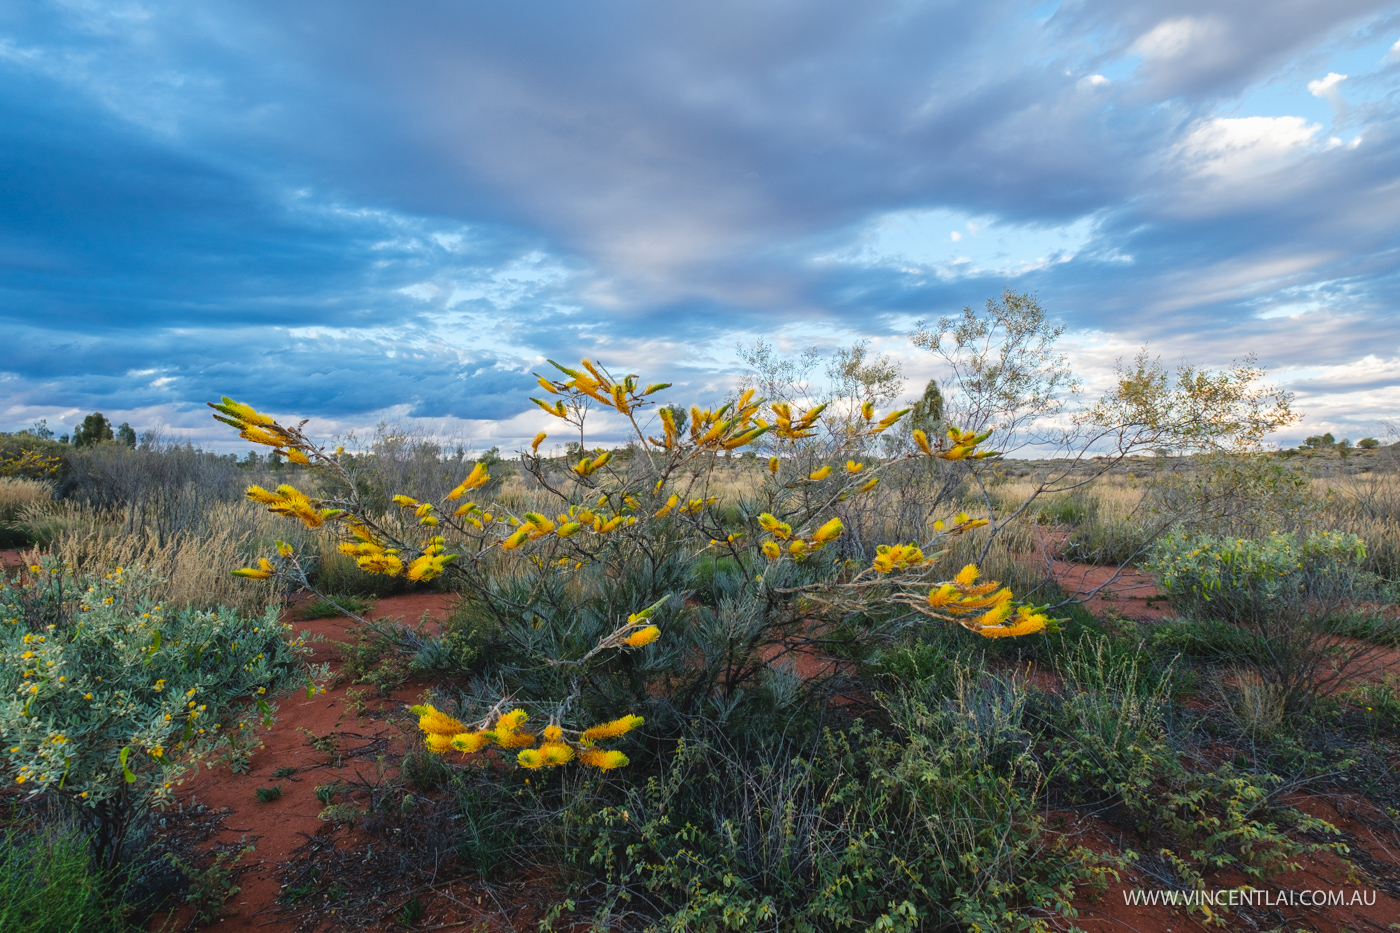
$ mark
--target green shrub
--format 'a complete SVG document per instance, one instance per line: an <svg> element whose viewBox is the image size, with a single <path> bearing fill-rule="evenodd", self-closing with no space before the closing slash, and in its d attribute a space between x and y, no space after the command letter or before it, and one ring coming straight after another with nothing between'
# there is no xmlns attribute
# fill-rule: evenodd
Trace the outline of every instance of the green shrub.
<svg viewBox="0 0 1400 933"><path fill-rule="evenodd" d="M1329 623L1349 601L1363 598L1375 589L1376 580L1359 568L1366 551L1361 540L1354 535L1323 531L1304 536L1279 533L1257 540L1176 532L1159 542L1147 567L1168 591L1173 605L1193 620L1214 620L1243 626L1248 642L1242 655L1258 672L1272 699L1280 699L1287 711L1295 712L1310 706L1317 697L1344 680L1349 668L1374 653L1375 645L1361 646L1326 637Z"/></svg>
<svg viewBox="0 0 1400 933"><path fill-rule="evenodd" d="M1366 580L1359 567L1365 556L1365 545L1356 535L1325 531L1303 535L1276 533L1260 539L1231 538L1177 531L1161 540L1154 549L1147 569L1156 575L1175 608L1194 618L1219 619L1230 622L1250 624L1263 622L1282 613L1326 615L1343 601L1362 593Z"/></svg>
<svg viewBox="0 0 1400 933"><path fill-rule="evenodd" d="M704 741L681 745L659 776L630 791L625 803L604 808L589 818L577 860L608 884L595 910L595 929L611 928L635 902L651 903L664 912L656 930L777 929L799 931L842 929L916 930L952 926L1004 930L1050 930L1047 912L1069 913L1076 885L1094 885L1113 873L1113 865L1041 833L1039 772L1023 725L1024 696L1007 683L961 669L954 676L950 695L941 680L930 695L920 685L888 701L896 732L887 736L855 725L846 732L828 732L804 754L781 742L742 751L715 728Z"/></svg>
<svg viewBox="0 0 1400 933"><path fill-rule="evenodd" d="M291 637L272 609L261 618L246 618L229 611L168 610L149 597L149 580L139 571L119 569L103 577L72 577L49 560L31 569L34 582L0 581L0 762L22 792L64 801L92 835L100 864L108 870L116 865L127 830L149 807L164 805L186 769L231 746L248 745L257 717L270 721L269 695L297 678L313 684L303 639Z"/></svg>
<svg viewBox="0 0 1400 933"><path fill-rule="evenodd" d="M1143 810L1148 804L1154 782L1176 764L1164 722L1170 690L1170 672L1155 676L1146 669L1151 663L1140 651L1125 651L1120 643L1106 637L1095 638L1086 634L1057 660L1065 694L1053 704L1049 724L1053 733L1051 759L1056 763L1052 773L1068 783L1071 796L1078 800L1106 795L1121 799L1130 809Z"/></svg>
<svg viewBox="0 0 1400 933"><path fill-rule="evenodd" d="M344 610L359 614L365 613L372 605L371 601L356 595L333 595L328 599L316 598L295 610L295 618L305 621L343 616Z"/></svg>

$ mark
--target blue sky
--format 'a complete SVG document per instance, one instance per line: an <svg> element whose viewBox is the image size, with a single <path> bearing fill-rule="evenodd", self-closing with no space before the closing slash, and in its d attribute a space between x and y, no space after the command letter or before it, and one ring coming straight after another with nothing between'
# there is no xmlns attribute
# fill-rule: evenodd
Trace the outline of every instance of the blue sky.
<svg viewBox="0 0 1400 933"><path fill-rule="evenodd" d="M91 410L208 444L229 442L201 404L224 393L331 432L361 431L387 417L488 445L511 446L546 425L525 399L544 359L590 358L677 383L676 400L713 399L736 378L735 344L762 336L792 350L864 340L901 361L912 393L937 369L906 340L913 325L1014 288L1033 292L1067 328L1065 346L1091 388L1143 344L1166 360L1219 366L1252 351L1299 397L1304 433L1379 434L1400 407L1400 5L1352 0L1135 3L711 2L707 4L367 2L104 2L0 4L0 430L45 418L65 430Z"/></svg>

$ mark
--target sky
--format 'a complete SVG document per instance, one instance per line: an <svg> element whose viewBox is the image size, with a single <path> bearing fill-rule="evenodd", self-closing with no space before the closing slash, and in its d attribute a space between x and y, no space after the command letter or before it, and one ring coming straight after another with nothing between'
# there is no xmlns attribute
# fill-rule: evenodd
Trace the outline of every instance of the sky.
<svg viewBox="0 0 1400 933"><path fill-rule="evenodd" d="M383 419L505 450L550 424L527 399L546 359L589 359L675 385L668 401L714 401L739 377L736 345L764 337L786 352L866 341L901 364L912 397L938 366L907 339L914 326L1014 289L1032 293L1066 330L1061 344L1092 393L1143 346L1166 362L1220 367L1253 352L1306 416L1280 443L1327 430L1357 440L1400 418L1400 4L1343 0L984 2L717 0L705 3L589 2L167 2L0 1L0 431L45 419L62 434L90 411L220 450L247 447L210 419L203 402L226 395L286 418L310 418L313 434L364 434Z"/></svg>

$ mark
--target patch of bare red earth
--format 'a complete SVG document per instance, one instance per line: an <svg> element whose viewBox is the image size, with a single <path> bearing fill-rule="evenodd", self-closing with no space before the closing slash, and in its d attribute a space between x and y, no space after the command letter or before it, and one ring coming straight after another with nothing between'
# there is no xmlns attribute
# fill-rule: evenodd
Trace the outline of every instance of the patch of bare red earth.
<svg viewBox="0 0 1400 933"><path fill-rule="evenodd" d="M213 925L220 930L252 930L280 933L326 928L318 922L308 926L304 918L282 907L282 873L302 846L333 829L318 817L325 806L315 797L315 786L373 775L375 758L383 753L395 761L406 750L404 733L390 722L373 714L396 711L416 701L423 685L407 684L385 699L369 690L342 683L308 699L302 690L279 697L274 728L261 734L264 746L253 753L248 771L235 775L225 763L186 779L178 800L183 811L200 806L225 814L224 829L209 842L208 849L236 850L246 842L257 848L242 860L237 882L242 888L227 904L225 916ZM379 599L368 617L378 619L399 617L414 624L426 613L440 622L445 616L453 596L425 592ZM359 631L359 624L341 617L291 622L297 631L308 630L322 640L313 642L313 663L330 662L333 671L339 667L339 653L333 642L353 642ZM339 735L339 768L332 756L311 746L303 729L317 736ZM333 843L337 848L362 850L374 842L347 830ZM346 693L354 688L364 692L365 716L357 715ZM275 800L261 803L255 790L280 785L283 794ZM190 917L187 909L173 918L179 930ZM295 767L291 776L275 777L276 770ZM151 929L157 929L168 918L159 917ZM178 816L174 809L165 812L167 820Z"/></svg>

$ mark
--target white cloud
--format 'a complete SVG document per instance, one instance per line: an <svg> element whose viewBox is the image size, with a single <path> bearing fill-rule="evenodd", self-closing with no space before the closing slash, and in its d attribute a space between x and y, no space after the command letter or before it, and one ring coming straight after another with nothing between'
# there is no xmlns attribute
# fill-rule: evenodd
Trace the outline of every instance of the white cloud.
<svg viewBox="0 0 1400 933"><path fill-rule="evenodd" d="M1347 75L1331 72L1325 78L1314 80L1308 83L1307 88L1314 96L1326 98L1331 96L1339 84L1347 79Z"/></svg>
<svg viewBox="0 0 1400 933"><path fill-rule="evenodd" d="M1297 116L1272 117L1217 118L1201 122L1194 127L1179 148L1180 155L1191 164L1194 173L1229 180L1245 181L1250 177L1282 166L1304 147L1313 142L1322 127Z"/></svg>
<svg viewBox="0 0 1400 933"><path fill-rule="evenodd" d="M1080 79L1076 84L1076 87L1082 90L1105 86L1111 83L1109 79L1100 74L1093 74Z"/></svg>
<svg viewBox="0 0 1400 933"><path fill-rule="evenodd" d="M962 238L961 232L957 231L952 231L950 234L951 241L956 242L960 241Z"/></svg>
<svg viewBox="0 0 1400 933"><path fill-rule="evenodd" d="M1167 61L1180 58L1191 52L1202 43L1219 35L1223 27L1218 21L1191 17L1183 17L1162 22L1134 42L1130 50L1151 61Z"/></svg>

